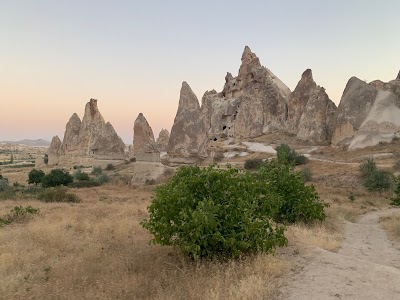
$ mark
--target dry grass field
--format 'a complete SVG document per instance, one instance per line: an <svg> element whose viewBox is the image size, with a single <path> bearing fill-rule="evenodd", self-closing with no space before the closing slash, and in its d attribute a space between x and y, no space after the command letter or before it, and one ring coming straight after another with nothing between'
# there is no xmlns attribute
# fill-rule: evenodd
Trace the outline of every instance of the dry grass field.
<svg viewBox="0 0 400 300"><path fill-rule="evenodd" d="M0 217L16 206L31 206L40 209L40 214L28 221L0 228L0 299L271 299L278 298L283 276L296 265L297 257L303 257L316 246L331 251L337 251L343 237L343 220L353 221L360 214L390 206L385 194L373 194L366 192L360 183L357 165L336 164L311 160L308 165L313 174L312 182L323 200L329 204L326 221L311 226L297 225L287 227L288 246L277 250L275 255L260 254L229 262L214 261L194 262L182 256L177 249L149 245L150 235L139 223L148 216L147 207L151 202L154 186L132 187L122 184L108 184L101 187L69 190L80 197L81 202L73 204L57 203L45 203L32 199L17 199L0 201ZM17 182L26 184L28 169L3 170L2 175L9 178L11 184ZM398 234L399 229L396 223L397 228L389 230Z"/></svg>

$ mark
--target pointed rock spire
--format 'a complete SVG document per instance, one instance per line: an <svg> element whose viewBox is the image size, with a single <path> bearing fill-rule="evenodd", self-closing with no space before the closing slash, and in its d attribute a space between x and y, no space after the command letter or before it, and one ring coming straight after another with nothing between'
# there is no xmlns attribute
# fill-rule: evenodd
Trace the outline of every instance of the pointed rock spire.
<svg viewBox="0 0 400 300"><path fill-rule="evenodd" d="M155 142L154 135L152 129L146 119L141 112L136 119L134 123L134 131L133 144L134 152L136 159L141 160L139 156L148 153L160 153Z"/></svg>
<svg viewBox="0 0 400 300"><path fill-rule="evenodd" d="M400 80L400 70L397 76L396 80Z"/></svg>
<svg viewBox="0 0 400 300"><path fill-rule="evenodd" d="M206 140L206 132L204 123L201 117L201 111L197 97L186 82L183 82L181 89L178 110L174 120L174 123L172 128L168 146L168 152L172 154L181 154L185 156L189 156L195 154L204 155L204 144Z"/></svg>

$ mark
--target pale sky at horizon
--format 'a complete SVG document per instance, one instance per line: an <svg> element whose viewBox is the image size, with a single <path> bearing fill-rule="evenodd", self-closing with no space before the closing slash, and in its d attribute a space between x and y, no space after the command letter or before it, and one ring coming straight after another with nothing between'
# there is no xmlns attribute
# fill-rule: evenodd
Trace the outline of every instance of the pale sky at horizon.
<svg viewBox="0 0 400 300"><path fill-rule="evenodd" d="M75 111L82 119L85 105L91 98L98 99L99 108L106 122L110 122L126 143L132 143L133 123L139 113L143 113L157 136L161 128L171 129L178 105L179 93L182 81L188 82L200 101L205 91L213 89L222 90L226 71L237 75L243 49L247 44L263 63L293 91L304 70L311 67L315 82L325 88L331 99L338 105L347 81L353 76L369 81L377 79L389 81L395 78L400 69L400 29L399 23L400 0L368 1L355 0L321 1L234 1L172 1L31 0L0 0L0 140L11 140L43 138L49 140L55 135L63 138L66 123Z"/></svg>

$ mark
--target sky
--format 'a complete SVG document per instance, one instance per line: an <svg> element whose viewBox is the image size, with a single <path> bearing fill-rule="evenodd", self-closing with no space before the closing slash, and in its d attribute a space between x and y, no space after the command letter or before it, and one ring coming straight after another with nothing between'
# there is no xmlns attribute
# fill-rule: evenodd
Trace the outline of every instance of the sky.
<svg viewBox="0 0 400 300"><path fill-rule="evenodd" d="M11 140L43 138L49 140L55 135L63 138L66 123L75 111L82 119L86 102L91 98L98 99L98 106L106 122L110 122L126 143L132 143L133 124L138 114L143 113L157 137L162 128L171 129L178 105L180 88L183 81L188 82L200 101L203 94L208 90L222 91L226 72L237 75L243 50L247 44L262 62L293 91L304 70L311 67L315 82L325 88L331 99L338 105L347 81L353 76L369 81L377 79L389 81L395 78L400 69L400 28L399 24L400 0L369 1L348 0L325 1L319 0L231 1L205 0L199 1L57 0L0 0L0 140Z"/></svg>

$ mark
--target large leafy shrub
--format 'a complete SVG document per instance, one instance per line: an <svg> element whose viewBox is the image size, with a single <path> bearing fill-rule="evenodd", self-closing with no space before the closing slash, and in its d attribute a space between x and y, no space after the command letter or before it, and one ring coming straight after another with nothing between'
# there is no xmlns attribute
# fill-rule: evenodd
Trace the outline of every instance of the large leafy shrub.
<svg viewBox="0 0 400 300"><path fill-rule="evenodd" d="M182 251L195 259L203 257L237 257L243 253L258 251L268 252L279 246L285 245L287 241L284 235L284 227L274 224L270 218L276 215L281 205L282 198L252 173L240 172L236 169L230 168L223 170L212 167L205 169L197 167L183 167L173 176L169 182L156 188L153 201L149 208L150 218L141 223L154 235L153 243L164 245L171 245L179 247Z"/></svg>
<svg viewBox="0 0 400 300"><path fill-rule="evenodd" d="M44 171L35 169L33 169L29 172L28 177L28 183L31 184L36 184L36 185L42 182L42 181L45 176L45 175Z"/></svg>
<svg viewBox="0 0 400 300"><path fill-rule="evenodd" d="M74 176L73 174L74 179L81 181L89 181L90 179L90 178L89 174L88 174L84 172L80 169L77 169L74 174Z"/></svg>
<svg viewBox="0 0 400 300"><path fill-rule="evenodd" d="M260 168L256 178L268 186L269 190L281 196L282 201L278 213L274 216L277 221L290 223L299 222L308 223L315 220L324 220L326 216L324 210L325 205L321 202L318 194L313 185L307 186L305 184L301 172L294 172L291 166L280 162L276 160L271 160L265 162Z"/></svg>
<svg viewBox="0 0 400 300"><path fill-rule="evenodd" d="M55 170L51 170L49 174L45 175L42 180L42 186L45 187L54 187L63 185L67 186L69 184L73 182L73 177L66 171L59 169L53 169Z"/></svg>

